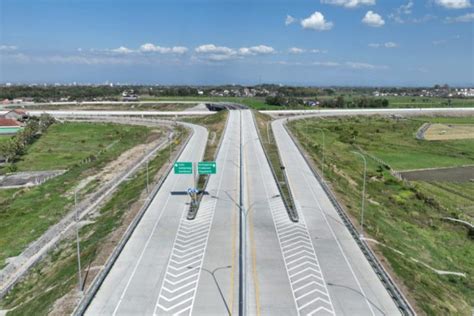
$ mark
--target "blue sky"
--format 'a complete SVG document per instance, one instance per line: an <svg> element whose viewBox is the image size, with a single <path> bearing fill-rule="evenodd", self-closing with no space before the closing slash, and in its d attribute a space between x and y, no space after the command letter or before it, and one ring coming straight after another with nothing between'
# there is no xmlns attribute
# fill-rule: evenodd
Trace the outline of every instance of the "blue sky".
<svg viewBox="0 0 474 316"><path fill-rule="evenodd" d="M107 82L165 84L241 84L276 83L299 85L408 86L432 85L436 83L447 83L451 85L474 85L474 3L470 0L205 0L0 0L0 82L47 83L100 83Z"/></svg>

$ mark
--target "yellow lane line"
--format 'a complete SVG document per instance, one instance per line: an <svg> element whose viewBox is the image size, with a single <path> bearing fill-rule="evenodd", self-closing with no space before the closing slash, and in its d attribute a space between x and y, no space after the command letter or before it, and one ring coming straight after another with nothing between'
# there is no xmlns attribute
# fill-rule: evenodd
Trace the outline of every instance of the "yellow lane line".
<svg viewBox="0 0 474 316"><path fill-rule="evenodd" d="M236 226L237 226L237 222L236 218L238 210L236 205L234 202L234 205L232 209L232 255L231 268L230 285L231 283L230 290L230 296L231 300L230 305L229 311L230 309L231 314L233 314L233 310L235 294L235 289L234 282L236 262L236 235L237 231ZM236 188L238 188L239 176L238 178L239 172L238 167L237 169L236 184ZM237 191L236 189L234 199L236 199Z"/></svg>
<svg viewBox="0 0 474 316"><path fill-rule="evenodd" d="M255 292L256 308L256 312L257 316L260 316L260 307L259 286L257 269L256 260L257 262L256 253L256 248L254 236L254 230L252 210L247 208L248 214L248 225L250 228L251 255L252 257L252 268L254 284ZM247 182L246 198L248 206L249 193L253 191L250 189L250 182ZM247 160L247 155L245 155L245 175L248 180L248 170L246 166L248 166Z"/></svg>

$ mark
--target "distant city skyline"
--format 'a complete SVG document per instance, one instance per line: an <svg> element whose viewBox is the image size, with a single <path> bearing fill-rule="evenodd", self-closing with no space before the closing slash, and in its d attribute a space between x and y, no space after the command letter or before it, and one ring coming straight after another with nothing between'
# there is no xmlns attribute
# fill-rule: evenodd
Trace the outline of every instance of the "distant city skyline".
<svg viewBox="0 0 474 316"><path fill-rule="evenodd" d="M106 82L116 83L178 85L207 85L234 84L253 85L263 83L316 86L429 86L446 83L452 86L474 86L474 6L471 0L396 0L392 1L372 0L241 0L175 0L153 1L95 0L1 0L0 5L0 83L55 83L102 84Z"/></svg>

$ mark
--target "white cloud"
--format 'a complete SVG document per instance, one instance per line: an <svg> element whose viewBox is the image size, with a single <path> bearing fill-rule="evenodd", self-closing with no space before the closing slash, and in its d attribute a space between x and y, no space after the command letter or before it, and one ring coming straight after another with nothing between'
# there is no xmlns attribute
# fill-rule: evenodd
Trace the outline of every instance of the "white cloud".
<svg viewBox="0 0 474 316"><path fill-rule="evenodd" d="M469 8L472 6L470 0L435 0L435 3L438 5L448 9L462 9Z"/></svg>
<svg viewBox="0 0 474 316"><path fill-rule="evenodd" d="M323 14L317 11L307 18L303 19L301 22L301 24L304 29L311 29L319 31L323 31L332 29L333 25L333 22L329 22L325 20L325 18Z"/></svg>
<svg viewBox="0 0 474 316"><path fill-rule="evenodd" d="M466 23L473 22L474 20L474 13L468 13L463 15L455 17L448 17L445 19L445 23Z"/></svg>
<svg viewBox="0 0 474 316"><path fill-rule="evenodd" d="M371 27L380 27L384 25L386 23L385 22L382 17L378 14L372 11L368 11L362 20L363 23Z"/></svg>
<svg viewBox="0 0 474 316"><path fill-rule="evenodd" d="M388 67L384 65L375 65L366 63L358 62L346 62L345 65L350 68L354 69L363 70L371 70L384 69L388 69Z"/></svg>
<svg viewBox="0 0 474 316"><path fill-rule="evenodd" d="M340 66L340 63L336 62L329 61L325 62L315 62L311 64L315 66L330 67L336 67Z"/></svg>
<svg viewBox="0 0 474 316"><path fill-rule="evenodd" d="M0 51L14 51L18 49L18 47L17 46L9 45L0 45Z"/></svg>
<svg viewBox="0 0 474 316"><path fill-rule="evenodd" d="M293 47L289 49L289 53L294 54L300 54L305 52L305 50L300 48L294 47Z"/></svg>
<svg viewBox="0 0 474 316"><path fill-rule="evenodd" d="M376 1L374 0L321 0L321 3L325 4L329 4L333 5L342 6L346 8L356 8L363 5L375 5Z"/></svg>
<svg viewBox="0 0 474 316"><path fill-rule="evenodd" d="M412 9L414 5L414 4L413 0L409 0L407 4L403 5L402 5L397 9L397 13L398 12L402 14L406 14L407 15L412 13Z"/></svg>
<svg viewBox="0 0 474 316"><path fill-rule="evenodd" d="M418 24L418 23L422 23L429 22L429 21L437 19L437 16L429 14L427 14L419 18L414 18L410 20L410 22Z"/></svg>
<svg viewBox="0 0 474 316"><path fill-rule="evenodd" d="M271 54L275 52L274 48L264 45L257 45L259 46L247 47L243 47L239 49L239 54L244 55L260 55Z"/></svg>
<svg viewBox="0 0 474 316"><path fill-rule="evenodd" d="M370 43L368 46L372 48L397 48L399 45L397 43L393 42L387 42L383 43Z"/></svg>
<svg viewBox="0 0 474 316"><path fill-rule="evenodd" d="M447 43L447 40L435 40L431 42L433 43L432 44L436 46L443 45Z"/></svg>
<svg viewBox="0 0 474 316"><path fill-rule="evenodd" d="M393 42L386 42L385 44L384 42L384 47L389 48L394 48L398 47L398 44Z"/></svg>
<svg viewBox="0 0 474 316"><path fill-rule="evenodd" d="M183 54L187 52L188 48L180 46L168 47L163 47L155 45L151 43L146 43L142 45L141 45L139 50L140 52L149 53L154 52L164 54L172 53L173 54Z"/></svg>
<svg viewBox="0 0 474 316"><path fill-rule="evenodd" d="M69 55L67 56L63 55L41 56L31 56L20 53L11 56L12 60L19 63L29 63L52 64L69 64L92 65L106 64L121 65L126 65L140 63L145 63L141 60L136 60L128 57L120 56L104 56L82 55Z"/></svg>
<svg viewBox="0 0 474 316"><path fill-rule="evenodd" d="M126 47L122 46L121 46L118 48L109 50L112 52L122 54L126 54L133 53L134 51Z"/></svg>
<svg viewBox="0 0 474 316"><path fill-rule="evenodd" d="M329 51L325 50L315 49L311 49L310 52L313 53L321 53L325 54Z"/></svg>
<svg viewBox="0 0 474 316"><path fill-rule="evenodd" d="M289 15L287 15L285 21L285 25L287 25L287 26L296 22L297 20L293 17Z"/></svg>
<svg viewBox="0 0 474 316"><path fill-rule="evenodd" d="M250 47L242 47L238 49L235 49L223 46L217 46L213 44L205 44L195 48L195 52L201 55L204 55L205 59L212 61L224 61L226 60L242 58L246 56L266 55L274 53L275 49L269 46L263 45L254 46Z"/></svg>
<svg viewBox="0 0 474 316"><path fill-rule="evenodd" d="M389 14L389 16L388 17L396 22L401 24L405 23L405 18L404 16L412 14L412 11L414 4L413 0L409 0L407 3L402 5L395 9L393 13Z"/></svg>
<svg viewBox="0 0 474 316"><path fill-rule="evenodd" d="M206 44L198 47L194 50L198 53L209 54L223 54L228 55L235 54L235 52L233 49L223 46L217 46L213 44Z"/></svg>

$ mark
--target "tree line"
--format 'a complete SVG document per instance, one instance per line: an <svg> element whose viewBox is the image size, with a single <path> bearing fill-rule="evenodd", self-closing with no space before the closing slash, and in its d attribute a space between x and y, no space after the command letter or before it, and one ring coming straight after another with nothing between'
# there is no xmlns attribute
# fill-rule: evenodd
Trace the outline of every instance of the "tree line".
<svg viewBox="0 0 474 316"><path fill-rule="evenodd" d="M11 163L15 161L20 156L25 152L27 145L31 144L40 134L45 132L55 121L53 117L47 114L43 114L39 117L33 117L29 118L26 124L23 129L19 131L16 135L12 137L6 142L0 143L0 155L4 158L7 163Z"/></svg>
<svg viewBox="0 0 474 316"><path fill-rule="evenodd" d="M339 97L328 99L322 99L320 100L317 98L311 101L319 102L319 107L328 108L385 108L389 106L389 100L385 99L365 97L354 98L350 99L346 99L342 96L337 96ZM292 107L303 106L308 102L301 98L287 97L280 95L275 96L270 96L265 98L265 103L269 105Z"/></svg>

